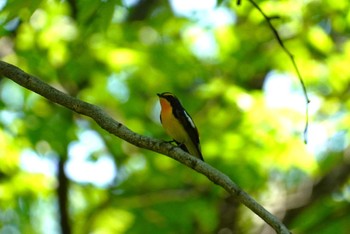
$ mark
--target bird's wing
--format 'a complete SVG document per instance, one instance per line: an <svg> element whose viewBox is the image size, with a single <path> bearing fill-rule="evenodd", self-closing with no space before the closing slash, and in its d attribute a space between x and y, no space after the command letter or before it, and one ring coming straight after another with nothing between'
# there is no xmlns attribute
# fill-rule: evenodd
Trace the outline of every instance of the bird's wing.
<svg viewBox="0 0 350 234"><path fill-rule="evenodd" d="M182 126L184 126L185 130L187 131L189 135L192 140L196 145L199 144L199 136L198 131L191 117L190 116L184 109L180 110L176 109L175 114L174 112L175 117L179 120Z"/></svg>
<svg viewBox="0 0 350 234"><path fill-rule="evenodd" d="M185 129L189 135L192 142L197 152L198 153L194 156L197 156L204 161L201 153L199 137L198 131L192 119L188 113L182 108L176 108L174 115L179 120L181 124ZM189 147L190 146L186 146L187 150ZM185 151L189 152L188 150Z"/></svg>

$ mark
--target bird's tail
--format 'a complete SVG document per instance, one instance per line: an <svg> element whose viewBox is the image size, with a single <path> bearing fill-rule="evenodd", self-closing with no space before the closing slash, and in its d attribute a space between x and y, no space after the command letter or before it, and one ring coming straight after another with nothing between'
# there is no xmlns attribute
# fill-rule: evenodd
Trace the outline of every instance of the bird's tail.
<svg viewBox="0 0 350 234"><path fill-rule="evenodd" d="M200 146L195 146L192 142L191 144L187 144L187 146L184 144L179 144L179 147L183 150L196 157L202 160L203 161L204 161L200 148Z"/></svg>

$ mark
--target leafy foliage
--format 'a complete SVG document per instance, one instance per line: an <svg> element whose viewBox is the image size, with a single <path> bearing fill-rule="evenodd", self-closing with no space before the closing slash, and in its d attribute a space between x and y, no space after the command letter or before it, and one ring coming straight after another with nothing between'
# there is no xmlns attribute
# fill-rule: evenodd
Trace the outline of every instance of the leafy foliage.
<svg viewBox="0 0 350 234"><path fill-rule="evenodd" d="M310 113L309 145L304 145L302 135L305 118L305 104L301 88L290 60L280 46L261 14L247 1L219 1L214 4L204 1L193 6L194 10L180 9L174 1L97 1L67 0L28 1L13 0L5 1L0 14L0 57L71 95L103 107L115 118L138 133L168 140L159 123L156 93L170 90L179 97L199 128L205 160L225 173L270 210L278 215L294 233L345 233L349 228L349 187L348 118L350 73L348 67L350 54L348 1L258 1L259 5L268 16L279 16L271 21L287 47L295 57L311 98ZM236 203L223 191L209 183L207 179L165 157L139 149L111 136L92 122L55 105L3 78L0 82L0 207L0 230L4 233L56 233L70 231L74 233L212 233L228 230L241 233L260 233L266 226L247 210ZM68 196L68 204L58 203L68 208L66 214L57 204L63 196ZM64 227L59 219L68 219L71 225ZM60 171L58 165L63 162L65 171ZM60 173L69 180L62 180Z"/></svg>

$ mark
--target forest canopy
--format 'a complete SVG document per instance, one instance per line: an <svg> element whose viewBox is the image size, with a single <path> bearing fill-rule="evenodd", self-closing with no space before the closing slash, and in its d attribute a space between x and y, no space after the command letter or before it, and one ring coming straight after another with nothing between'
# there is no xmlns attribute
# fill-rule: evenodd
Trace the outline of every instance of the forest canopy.
<svg viewBox="0 0 350 234"><path fill-rule="evenodd" d="M308 1L283 0L279 1L217 1L213 0L193 1L172 0L168 1L145 0L127 1L69 0L65 1L47 0L2 0L0 4L0 60L14 65L67 94L100 107L117 120L138 134L167 141L171 140L160 126L158 93L169 91L177 95L199 129L204 161L224 173L279 219L294 233L345 233L350 229L349 164L349 120L350 72L348 65L350 58L350 4L347 0L331 1L312 0ZM90 119L55 104L6 78L0 77L0 233L245 233L273 233L272 229L252 212L221 188L210 182L206 177L163 155L137 147L113 136ZM310 102L307 116L305 93L292 61L285 49L291 53L305 85ZM309 121L306 145L303 133L307 117Z"/></svg>

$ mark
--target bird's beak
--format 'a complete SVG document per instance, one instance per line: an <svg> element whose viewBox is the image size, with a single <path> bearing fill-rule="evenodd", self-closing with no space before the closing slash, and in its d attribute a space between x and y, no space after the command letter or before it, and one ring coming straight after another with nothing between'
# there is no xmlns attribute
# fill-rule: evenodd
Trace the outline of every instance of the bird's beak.
<svg viewBox="0 0 350 234"><path fill-rule="evenodd" d="M161 97L161 94L157 93L157 96L160 97Z"/></svg>

